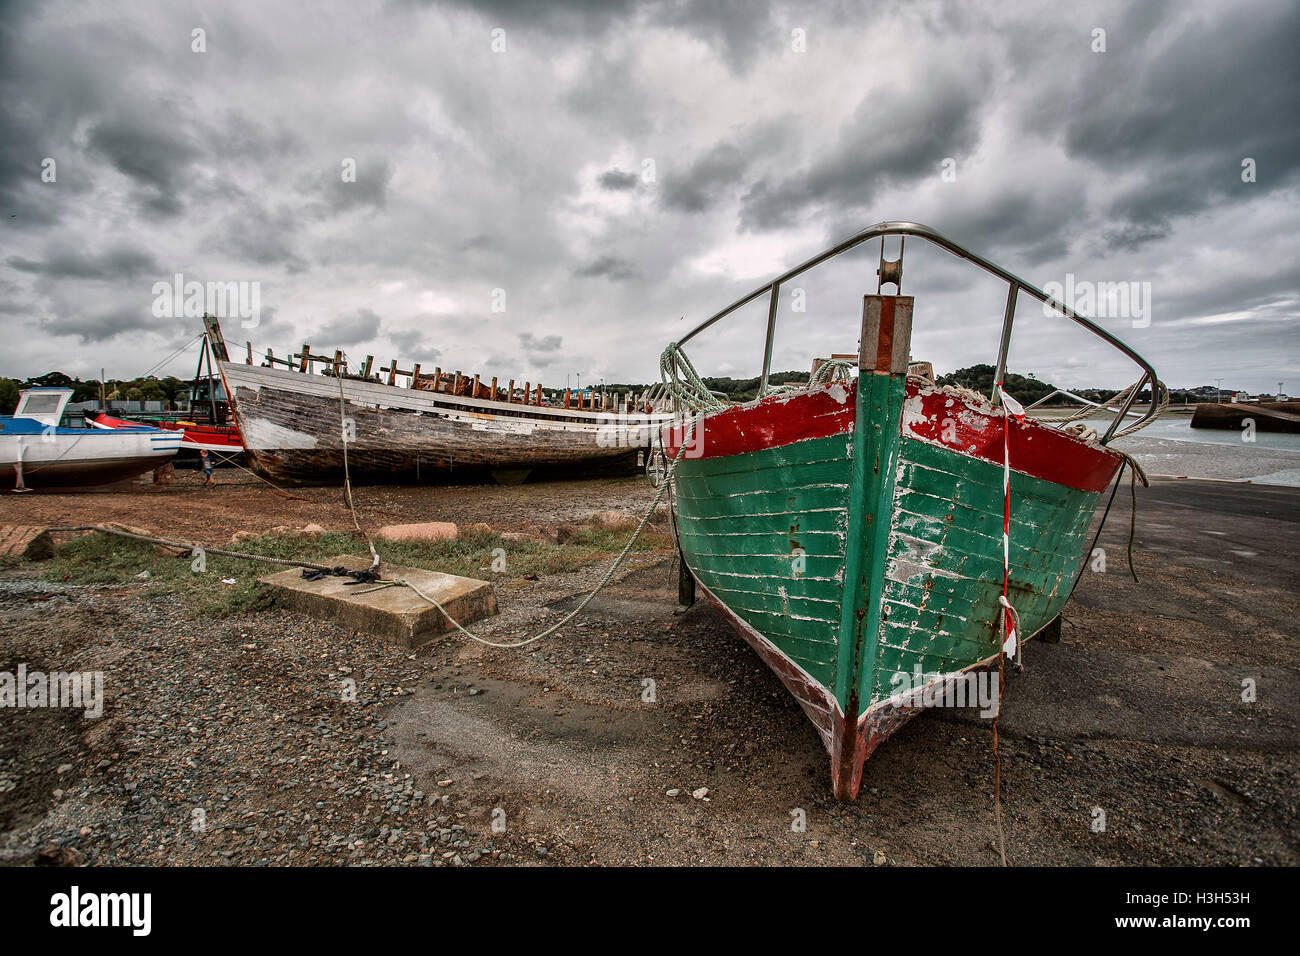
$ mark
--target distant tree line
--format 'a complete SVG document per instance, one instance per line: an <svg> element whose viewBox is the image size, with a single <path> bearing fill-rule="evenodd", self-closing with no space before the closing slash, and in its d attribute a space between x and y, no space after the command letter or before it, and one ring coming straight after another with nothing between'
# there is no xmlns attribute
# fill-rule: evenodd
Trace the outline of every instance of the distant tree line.
<svg viewBox="0 0 1300 956"><path fill-rule="evenodd" d="M189 382L170 376L160 378L146 376L128 380L111 379L104 382L104 395L110 401L161 401L169 410L189 397ZM22 381L0 377L0 414L11 414L16 406L20 389L30 387L69 387L73 389L72 402L91 401L100 399L100 381L83 380L54 371ZM937 379L937 384L961 386L988 396L992 394L995 369L992 365L980 364L954 371ZM1025 405L1038 401L1054 391L1056 386L1030 375L1007 373L1004 387L1013 398ZM757 397L760 377L751 378L701 377L707 387L735 402L747 402ZM1191 403L1216 400L1216 395L1190 390L1170 390L1173 403ZM788 371L771 373L768 381L774 385L806 383L810 377L807 372ZM1102 402L1115 393L1114 389L1078 388L1071 391L1090 401ZM619 384L603 385L606 393L642 392L652 384ZM543 392L549 397L562 398L563 389L547 389ZM1069 399L1058 395L1053 404L1076 404ZM1142 392L1139 401L1149 401L1150 389ZM1232 393L1225 388L1222 393L1225 397Z"/></svg>
<svg viewBox="0 0 1300 956"><path fill-rule="evenodd" d="M160 401L168 408L173 408L178 402L188 399L190 386L188 382L172 376L161 378L147 376L129 380L110 379L103 383L104 397L110 401ZM0 377L0 414L11 414L16 407L20 389L32 387L49 387L72 388L72 402L99 401L101 384L98 380L83 380L55 371L21 381Z"/></svg>

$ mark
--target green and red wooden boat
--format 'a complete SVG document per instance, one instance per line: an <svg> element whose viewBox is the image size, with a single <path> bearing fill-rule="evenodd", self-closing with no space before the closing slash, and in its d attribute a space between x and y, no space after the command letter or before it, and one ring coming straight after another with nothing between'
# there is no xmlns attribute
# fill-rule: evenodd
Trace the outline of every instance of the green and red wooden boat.
<svg viewBox="0 0 1300 956"><path fill-rule="evenodd" d="M1109 333L1034 287L922 225L896 222L875 225L793 269L711 317L664 353L664 384L682 403L701 409L689 420L660 434L673 468L673 510L687 582L718 607L797 699L830 751L834 794L844 800L856 798L866 757L922 705L912 674L939 683L995 662L1020 639L1038 634L1062 613L1087 554L1089 525L1100 498L1125 461L1106 442L1147 422L1158 410L1130 411L1144 385L1161 388L1151 365ZM1002 381L1018 296L1025 293L1101 337L1137 363L1143 373L1104 435L1090 439L1030 419L997 389L989 400L908 374L913 298L879 293L884 284L899 285L905 237L925 239L1005 281L1009 287L996 380ZM877 237L882 243L877 294L866 294L856 375L781 392L767 389L780 286L832 257ZM704 391L679 346L742 306L765 295L771 296L760 395L748 404L724 405ZM885 237L900 236L899 259L884 260ZM1138 420L1120 431L1127 414Z"/></svg>

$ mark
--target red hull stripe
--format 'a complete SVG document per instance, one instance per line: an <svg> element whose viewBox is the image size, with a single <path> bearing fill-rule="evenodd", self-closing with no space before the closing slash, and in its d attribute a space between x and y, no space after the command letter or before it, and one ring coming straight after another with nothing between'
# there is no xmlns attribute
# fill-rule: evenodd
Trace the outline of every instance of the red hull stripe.
<svg viewBox="0 0 1300 956"><path fill-rule="evenodd" d="M704 416L700 438L687 431L695 447L686 449L686 459L720 458L811 439L851 433L855 424L856 384L829 386L787 396L776 396ZM944 390L908 381L902 426L902 435L1003 467L1003 413L984 403L974 404ZM1099 493L1107 488L1123 458L1115 452L1089 444L1029 419L1023 423L1011 418L1010 461L1012 470L1079 490ZM676 457L682 438L682 428L672 425L661 432L668 458Z"/></svg>
<svg viewBox="0 0 1300 956"><path fill-rule="evenodd" d="M778 447L800 441L852 433L855 417L855 386L838 384L788 396L773 396L758 402L723 410L704 417L701 435L697 439L687 426L687 437L694 447L688 447L685 457L692 459L721 458L769 447ZM661 431L665 449L670 460L676 455L682 439L682 427L670 426Z"/></svg>
<svg viewBox="0 0 1300 956"><path fill-rule="evenodd" d="M1003 411L983 403L976 405L938 388L909 382L902 423L902 435L1003 467L1004 461ZM1083 491L1100 492L1107 488L1122 461L1121 455L1100 447L1089 445L1052 427L1028 419L1022 422L1012 416L1009 447L1010 468L1024 474Z"/></svg>
<svg viewBox="0 0 1300 956"><path fill-rule="evenodd" d="M95 419L100 425L111 429L152 427L168 431L183 431L182 448L192 446L214 450L243 452L243 446L238 430L229 426L184 426L169 422L163 422L147 425L143 423L118 419L102 413Z"/></svg>

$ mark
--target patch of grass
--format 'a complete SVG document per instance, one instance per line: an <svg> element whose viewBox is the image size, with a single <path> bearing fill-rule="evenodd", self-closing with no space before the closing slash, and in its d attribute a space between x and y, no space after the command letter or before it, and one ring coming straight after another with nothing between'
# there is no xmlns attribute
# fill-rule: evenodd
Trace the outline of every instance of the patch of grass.
<svg viewBox="0 0 1300 956"><path fill-rule="evenodd" d="M191 555L174 556L148 544L109 535L87 534L58 547L54 557L42 565L42 580L80 584L132 584L141 572L149 571L148 587L161 595L172 594L198 615L220 617L265 609L273 603L270 591L255 580L278 569L274 565L211 554L206 555L206 571L195 572ZM501 583L509 583L578 569L610 560L625 546L632 532L580 527L564 545L543 541L511 541L494 534L463 535L454 541L376 542L383 563L411 566ZM364 539L359 535L332 533L324 535L268 534L221 548L269 557L303 560L323 564L338 554L368 555ZM671 536L659 530L646 530L637 544L637 552L671 549ZM503 559L504 571L498 574L492 567Z"/></svg>

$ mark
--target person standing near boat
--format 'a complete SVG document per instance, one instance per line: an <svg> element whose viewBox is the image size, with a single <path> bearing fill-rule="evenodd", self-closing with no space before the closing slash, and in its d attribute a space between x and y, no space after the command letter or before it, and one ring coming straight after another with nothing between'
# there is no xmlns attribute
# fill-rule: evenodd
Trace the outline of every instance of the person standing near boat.
<svg viewBox="0 0 1300 956"><path fill-rule="evenodd" d="M214 474L214 468L213 463L206 449L201 449L200 453L201 465L204 477L204 486L209 486L213 484Z"/></svg>

